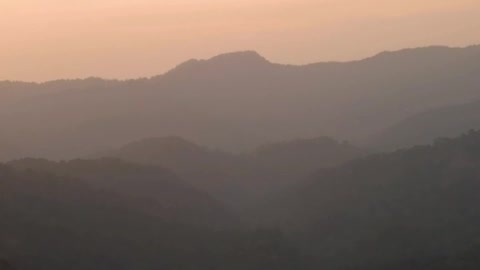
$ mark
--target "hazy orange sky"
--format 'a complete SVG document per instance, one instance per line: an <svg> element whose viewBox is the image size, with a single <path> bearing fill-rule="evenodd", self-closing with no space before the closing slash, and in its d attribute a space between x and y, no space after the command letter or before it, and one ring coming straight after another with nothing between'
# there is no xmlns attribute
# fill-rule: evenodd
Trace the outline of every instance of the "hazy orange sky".
<svg viewBox="0 0 480 270"><path fill-rule="evenodd" d="M79 0L0 0L0 79L38 81L62 78L81 78L91 76L111 78L131 78L157 75L190 58L207 58L221 53L242 50L255 50L273 62L296 64L334 60L350 60L366 57L381 51L430 45L464 46L480 43L480 0Z"/></svg>

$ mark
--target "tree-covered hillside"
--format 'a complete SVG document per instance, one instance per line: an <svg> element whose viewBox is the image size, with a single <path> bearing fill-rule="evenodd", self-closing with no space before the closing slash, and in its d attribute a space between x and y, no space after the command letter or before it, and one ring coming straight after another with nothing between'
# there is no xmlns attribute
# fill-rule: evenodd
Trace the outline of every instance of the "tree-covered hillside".
<svg viewBox="0 0 480 270"><path fill-rule="evenodd" d="M204 223L200 224L191 219L195 217L195 213L188 213L189 219L182 218L183 205L179 205L169 196L183 193L175 190L176 185L165 190L154 190L160 185L165 186L164 171L160 172L158 184L152 179L141 176L158 170L109 161L77 161L63 164L50 164L57 169L49 171L40 169L16 169L6 166L0 166L0 251L14 265L21 270L52 269L76 269L80 270L95 269L170 269L174 270L201 269L292 269L301 267L302 261L293 248L285 241L280 233L273 231L251 231L238 226L215 228L202 225L218 222L219 218L203 214ZM216 206L200 202L195 191L190 191L191 196L181 199L196 205L197 209ZM136 184L129 192L122 173L130 171L138 173L138 182L134 177L128 178ZM149 189L157 193L158 200L142 195ZM81 167L79 175L67 175L62 173L74 171ZM93 178L82 178L83 173ZM102 182L97 186L93 180ZM112 174L113 167L117 173Z"/></svg>
<svg viewBox="0 0 480 270"><path fill-rule="evenodd" d="M424 263L456 258L477 249L480 238L480 196L480 132L472 132L455 139L440 139L432 145L416 147L391 153L379 154L360 159L339 167L321 170L313 178L273 201L260 212L260 219L266 224L280 226L308 252L317 257L320 265L328 269L365 269L389 265L389 267L380 269L400 269L391 266L398 265L406 266L413 262Z"/></svg>

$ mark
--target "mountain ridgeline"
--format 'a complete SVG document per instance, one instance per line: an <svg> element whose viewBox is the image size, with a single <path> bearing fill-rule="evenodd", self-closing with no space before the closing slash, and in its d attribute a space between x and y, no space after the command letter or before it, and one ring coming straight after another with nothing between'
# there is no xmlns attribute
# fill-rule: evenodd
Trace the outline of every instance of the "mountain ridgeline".
<svg viewBox="0 0 480 270"><path fill-rule="evenodd" d="M388 128L372 137L370 144L380 149L396 149L413 145L426 144L430 142L432 138L443 137L453 137L471 129L476 129L480 127L480 101L476 101L465 104L437 108L414 115Z"/></svg>
<svg viewBox="0 0 480 270"><path fill-rule="evenodd" d="M54 81L40 84L7 82L0 83L0 147L3 158L7 160L26 157L40 157L52 159L76 158L123 145L143 138L176 135L189 138L203 145L234 151L248 151L266 142L283 141L293 138L310 138L323 135L360 142L410 116L434 108L461 104L480 99L478 90L479 78L476 74L480 67L480 46L462 48L431 47L382 53L360 61L340 63L321 63L299 66L274 64L254 52L244 52L221 55L208 60L191 60L162 75L146 79L121 81L96 79Z"/></svg>
<svg viewBox="0 0 480 270"><path fill-rule="evenodd" d="M341 143L327 137L322 137L311 139L301 139L263 145L252 152L243 154L234 154L203 147L179 137L152 138L136 141L114 150L109 151L101 156L117 158L137 163L163 166L173 171L193 186L207 191L212 195L236 209L252 206L266 196L291 186L321 168L333 167L366 154L368 152L345 142Z"/></svg>

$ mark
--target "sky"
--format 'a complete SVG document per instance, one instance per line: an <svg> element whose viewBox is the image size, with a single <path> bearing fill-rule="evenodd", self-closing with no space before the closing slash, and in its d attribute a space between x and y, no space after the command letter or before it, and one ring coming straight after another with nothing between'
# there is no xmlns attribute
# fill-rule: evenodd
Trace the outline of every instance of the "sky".
<svg viewBox="0 0 480 270"><path fill-rule="evenodd" d="M0 80L44 81L65 78L83 78L91 76L120 79L146 77L160 74L189 59L202 59L228 52L248 50L255 50L272 62L288 64L302 64L327 61L348 61L368 57L382 51L433 45L443 45L461 47L480 43L480 0L81 0L0 0Z"/></svg>

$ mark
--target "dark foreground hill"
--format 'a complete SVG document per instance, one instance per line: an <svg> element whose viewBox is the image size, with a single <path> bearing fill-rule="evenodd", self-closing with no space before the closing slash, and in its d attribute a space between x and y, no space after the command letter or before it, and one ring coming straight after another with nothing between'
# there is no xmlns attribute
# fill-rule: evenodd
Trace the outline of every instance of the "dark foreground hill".
<svg viewBox="0 0 480 270"><path fill-rule="evenodd" d="M109 192L129 200L130 206L151 215L172 221L214 227L232 226L236 223L235 219L222 204L206 193L189 185L183 181L170 171L157 166L139 165L115 159L79 160L56 162L40 159L23 159L7 163L8 165L22 171L40 171L47 172L60 177L75 178L91 188L103 192Z"/></svg>
<svg viewBox="0 0 480 270"><path fill-rule="evenodd" d="M58 173L48 173L41 170L20 170L5 166L0 166L0 248L2 255L18 268L23 270L58 269L86 270L91 269L153 269L179 270L216 269L303 269L303 262L294 250L286 242L280 233L273 231L252 231L235 228L229 229L215 229L170 216L146 211L139 202L146 198L140 194L149 187L155 189L155 184L142 178L136 183L140 188L132 190L130 196L126 196L125 184L113 188L107 181L118 182L125 181L120 176L104 172L111 169L110 165L97 170L92 163L51 164L57 171L73 172L77 167L83 167L84 171L98 176L105 188L100 189L86 178L71 177ZM150 204L160 213L165 213L153 198ZM192 194L192 204L198 203L198 195ZM169 194L159 193L160 201ZM128 170L142 170L126 166ZM183 208L172 204L171 208ZM206 207L204 203L198 207ZM144 190L139 192L141 186Z"/></svg>
<svg viewBox="0 0 480 270"><path fill-rule="evenodd" d="M440 139L434 145L416 147L387 154L380 154L357 160L336 168L322 170L306 183L272 201L270 205L261 211L259 219L267 224L280 226L306 250L318 259L319 267L326 269L473 269L480 266L477 259L471 255L479 252L480 234L480 196L480 132L472 132L455 139Z"/></svg>
<svg viewBox="0 0 480 270"><path fill-rule="evenodd" d="M479 92L480 46L464 48L433 47L387 52L359 61L340 63L319 63L302 66L290 66L271 63L253 51L221 55L207 60L191 60L164 74L153 78L122 81L110 81L92 78L84 80L65 80L40 84L6 82L0 83L0 151L4 159L28 157L40 157L59 159L77 158L94 152L117 147L142 138L168 136L173 134L189 138L203 145L236 151L254 148L267 142L288 140L292 138L309 138L321 135L350 140L366 138L407 117L432 108L464 103L480 98Z"/></svg>

